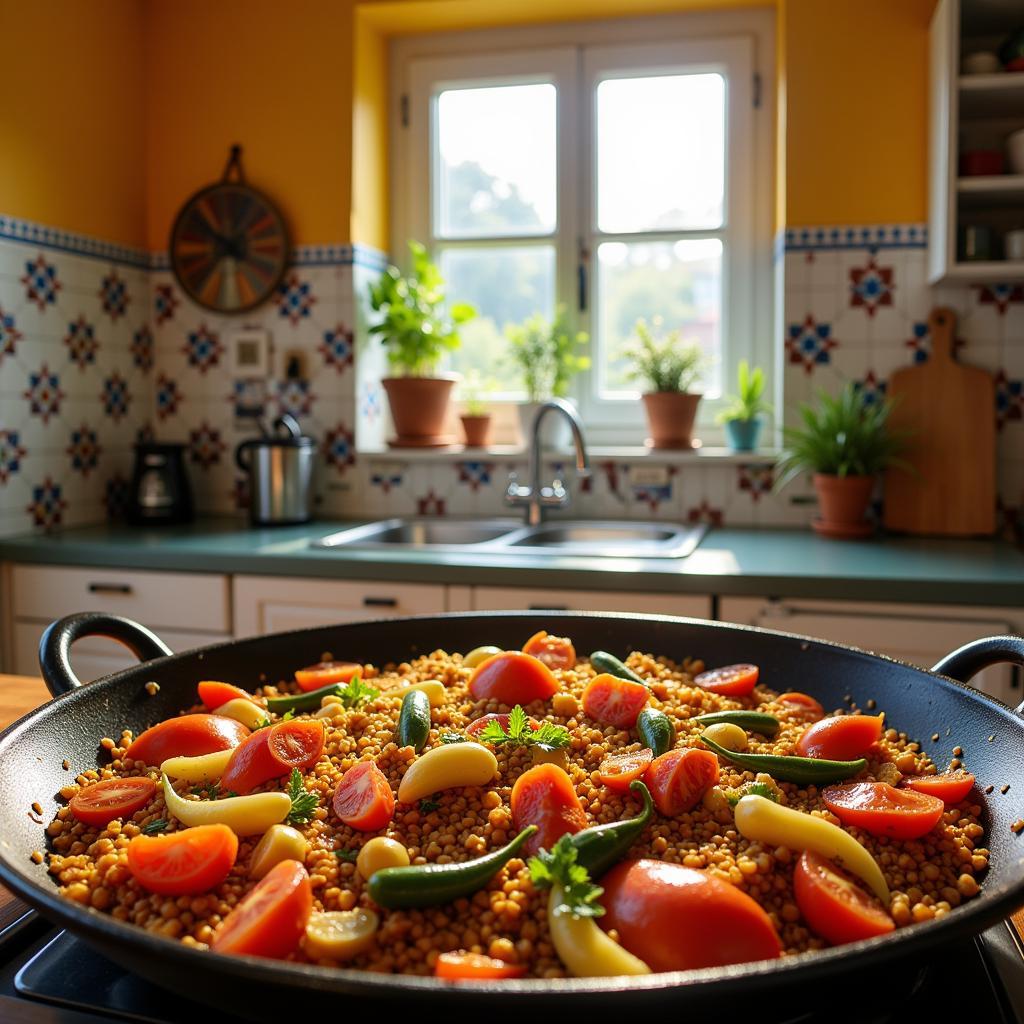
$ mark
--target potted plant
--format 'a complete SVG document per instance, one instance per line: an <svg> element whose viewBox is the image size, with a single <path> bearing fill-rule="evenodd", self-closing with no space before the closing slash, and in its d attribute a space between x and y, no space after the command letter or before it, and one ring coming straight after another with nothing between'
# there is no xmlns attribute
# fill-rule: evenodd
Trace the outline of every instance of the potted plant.
<svg viewBox="0 0 1024 1024"><path fill-rule="evenodd" d="M822 535L839 538L856 538L870 535L874 527L864 518L877 476L888 467L907 467L898 457L905 445L904 437L891 431L887 425L893 402L887 399L868 404L851 382L836 397L820 392L817 407L800 405L801 427L784 429L784 451L776 466L776 489L781 489L801 472L811 472L821 514L811 525Z"/></svg>
<svg viewBox="0 0 1024 1024"><path fill-rule="evenodd" d="M727 404L715 419L725 427L729 447L735 452L747 452L755 450L758 446L763 423L762 415L770 412L771 408L763 399L765 384L764 373L760 367L751 368L746 359L739 362L737 381L737 394L726 396Z"/></svg>
<svg viewBox="0 0 1024 1024"><path fill-rule="evenodd" d="M455 376L437 376L437 367L443 353L459 348L458 326L475 317L474 307L464 304L446 305L445 282L437 266L429 259L426 248L418 242L409 241L413 271L405 277L396 266L389 266L370 288L371 308L381 314L380 320L368 329L371 334L379 336L386 349L389 366L399 374L382 380L389 404L397 436L390 444L399 447L422 447L451 443L442 433Z"/></svg>
<svg viewBox="0 0 1024 1024"><path fill-rule="evenodd" d="M654 317L650 327L644 319L637 320L632 339L624 352L634 365L627 373L629 379L642 381L647 386L642 395L650 431L649 446L655 448L686 449L694 446L692 433L701 394L690 390L699 380L704 360L698 345L684 343L678 330L662 332L662 318Z"/></svg>
<svg viewBox="0 0 1024 1024"><path fill-rule="evenodd" d="M553 320L549 321L540 314L533 315L520 324L506 326L505 334L510 346L510 359L519 372L527 394L527 402L519 405L520 426L523 439L528 437L538 405L553 397L566 398L572 381L576 374L590 366L590 359L581 352L589 340L585 332L572 332L569 328L564 307L560 305ZM560 446L569 446L568 430L563 437L555 436L555 442ZM560 417L556 430L561 431L566 426Z"/></svg>
<svg viewBox="0 0 1024 1024"><path fill-rule="evenodd" d="M483 381L478 370L472 370L466 375L461 386L461 396L463 408L460 418L465 436L466 447L485 447L489 444L492 418L483 395L494 387L491 381Z"/></svg>

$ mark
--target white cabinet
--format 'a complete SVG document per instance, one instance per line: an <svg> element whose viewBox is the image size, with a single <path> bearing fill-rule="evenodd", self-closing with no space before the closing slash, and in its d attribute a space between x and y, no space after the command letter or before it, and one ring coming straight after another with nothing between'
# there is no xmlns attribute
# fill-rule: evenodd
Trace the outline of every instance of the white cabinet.
<svg viewBox="0 0 1024 1024"><path fill-rule="evenodd" d="M348 581L240 575L233 579L236 636L242 637L349 622L422 614L441 613L449 610L447 588L439 584L394 583L367 581ZM465 607L464 596L460 595L459 606Z"/></svg>
<svg viewBox="0 0 1024 1024"><path fill-rule="evenodd" d="M645 594L599 591L552 589L540 586L535 588L478 586L473 588L473 609L482 611L497 610L557 610L580 611L612 611L642 614L661 614L701 618L711 618L712 604L710 596L681 594Z"/></svg>
<svg viewBox="0 0 1024 1024"><path fill-rule="evenodd" d="M1024 634L1024 610L933 605L913 605L834 601L726 597L720 601L719 616L724 621L759 626L844 643L928 668L962 645L986 636L1004 634ZM972 685L1011 705L1016 705L1022 698L1020 671L1002 664L984 671L971 680Z"/></svg>

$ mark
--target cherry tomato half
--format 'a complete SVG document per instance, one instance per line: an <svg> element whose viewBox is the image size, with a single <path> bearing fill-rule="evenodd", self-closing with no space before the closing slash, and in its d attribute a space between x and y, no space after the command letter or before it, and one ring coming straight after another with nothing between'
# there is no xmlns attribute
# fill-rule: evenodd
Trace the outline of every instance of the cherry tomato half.
<svg viewBox="0 0 1024 1024"><path fill-rule="evenodd" d="M750 695L758 681L759 669L757 665L742 663L722 667L700 673L694 679L694 683L702 688L720 694L735 697Z"/></svg>
<svg viewBox="0 0 1024 1024"><path fill-rule="evenodd" d="M767 914L749 895L712 875L672 863L643 859L619 863L601 878L605 915L596 919L601 927L618 931L622 946L645 962L655 972L713 967L780 957L780 942Z"/></svg>
<svg viewBox="0 0 1024 1024"><path fill-rule="evenodd" d="M617 677L607 673L602 673L594 678L583 691L582 700L583 709L587 715L599 722L622 728L632 728L636 723L639 714L648 703L650 692L644 685Z"/></svg>
<svg viewBox="0 0 1024 1024"><path fill-rule="evenodd" d="M512 789L511 804L514 826L517 832L531 824L539 828L527 841L523 848L525 854L532 855L542 848L550 850L563 834L580 832L587 824L584 811L569 776L561 767L550 763L541 763L527 770L516 781Z"/></svg>
<svg viewBox="0 0 1024 1024"><path fill-rule="evenodd" d="M558 691L559 686L549 667L533 655L514 651L505 651L488 658L474 669L469 682L470 691L475 700L491 699L512 707L516 704L526 705L535 700L547 700Z"/></svg>
<svg viewBox="0 0 1024 1024"><path fill-rule="evenodd" d="M238 838L230 828L223 824L210 824L185 829L181 831L157 836L137 835L128 843L127 864L135 880L146 890L163 895L190 895L202 893L216 887L228 876L237 856Z"/></svg>
<svg viewBox="0 0 1024 1024"><path fill-rule="evenodd" d="M958 804L965 799L975 784L975 775L963 769L957 769L940 774L929 776L914 776L904 778L900 784L903 787L939 798L947 805Z"/></svg>
<svg viewBox="0 0 1024 1024"><path fill-rule="evenodd" d="M298 947L312 911L312 892L308 875L304 866L296 860L286 860L277 864L226 916L213 936L210 948L220 953L284 959Z"/></svg>
<svg viewBox="0 0 1024 1024"><path fill-rule="evenodd" d="M601 761L598 770L598 777L600 782L609 789L615 792L627 792L631 782L642 777L653 760L653 752L647 747L634 752L608 756Z"/></svg>
<svg viewBox="0 0 1024 1024"><path fill-rule="evenodd" d="M435 964L435 976L439 978L458 980L480 980L522 977L525 973L525 967L480 954L465 952L447 952L440 954Z"/></svg>
<svg viewBox="0 0 1024 1024"><path fill-rule="evenodd" d="M895 923L878 900L842 875L825 859L812 851L803 851L794 873L795 896L800 911L811 930L833 945L840 945L885 934L894 930Z"/></svg>
<svg viewBox="0 0 1024 1024"><path fill-rule="evenodd" d="M116 819L129 817L144 806L158 789L158 783L148 778L130 777L107 779L83 788L71 800L69 806L74 817L85 824L101 827Z"/></svg>
<svg viewBox="0 0 1024 1024"><path fill-rule="evenodd" d="M884 716L843 715L823 719L812 724L804 731L797 743L796 752L801 756L837 760L852 760L862 757L881 736Z"/></svg>
<svg viewBox="0 0 1024 1024"><path fill-rule="evenodd" d="M523 652L535 656L551 669L566 669L571 668L575 665L577 658L575 649L571 641L567 638L553 636L542 630L532 636L522 648Z"/></svg>
<svg viewBox="0 0 1024 1024"><path fill-rule="evenodd" d="M287 769L297 768L305 770L313 766L319 758L323 750L325 739L325 730L322 720L306 720L280 722L269 729L269 752L277 761Z"/></svg>
<svg viewBox="0 0 1024 1024"><path fill-rule="evenodd" d="M937 797L907 789L898 789L884 782L861 782L827 787L822 793L823 803L846 825L861 828L873 835L903 840L918 839L930 832L940 820L944 810L943 801Z"/></svg>
<svg viewBox="0 0 1024 1024"><path fill-rule="evenodd" d="M824 709L818 701L809 695L798 691L789 691L778 696L775 701L792 713L815 721L824 717Z"/></svg>
<svg viewBox="0 0 1024 1024"><path fill-rule="evenodd" d="M127 749L124 757L158 767L163 761L176 756L198 756L236 747L250 732L248 728L233 719L215 715L199 713L186 715L166 720L146 730L135 739Z"/></svg>
<svg viewBox="0 0 1024 1024"><path fill-rule="evenodd" d="M643 778L651 793L654 803L661 814L673 817L693 809L702 798L705 792L717 782L719 777L719 763L716 755L710 751L697 748L681 748L671 750L654 759L648 767Z"/></svg>
<svg viewBox="0 0 1024 1024"><path fill-rule="evenodd" d="M325 686L336 683L348 683L357 675L362 673L363 666L355 663L332 661L326 661L295 671L295 679L300 689L305 692L310 692Z"/></svg>
<svg viewBox="0 0 1024 1024"><path fill-rule="evenodd" d="M231 791L240 795L248 794L256 787L272 779L279 778L288 773L288 768L272 755L270 748L271 728L262 728L253 733L234 749L220 781L220 787L224 792Z"/></svg>
<svg viewBox="0 0 1024 1024"><path fill-rule="evenodd" d="M485 728L492 721L496 721L503 729L507 731L509 725L510 715L502 713L488 713L474 720L464 731L467 736L474 737ZM529 716L528 721L530 728L536 730L539 726L539 722L535 719Z"/></svg>
<svg viewBox="0 0 1024 1024"><path fill-rule="evenodd" d="M334 813L347 825L361 831L375 831L384 827L393 817L395 806L395 798L387 778L373 761L361 761L345 772L336 789L333 800Z"/></svg>
<svg viewBox="0 0 1024 1024"><path fill-rule="evenodd" d="M212 711L234 699L243 699L258 703L252 694L234 685L220 681L206 680L198 683L198 695L201 702Z"/></svg>

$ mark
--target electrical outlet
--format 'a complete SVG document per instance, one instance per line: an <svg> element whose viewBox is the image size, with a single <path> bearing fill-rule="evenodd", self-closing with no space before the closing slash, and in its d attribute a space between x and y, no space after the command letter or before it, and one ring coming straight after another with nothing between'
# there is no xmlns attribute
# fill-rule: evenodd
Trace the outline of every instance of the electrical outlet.
<svg viewBox="0 0 1024 1024"><path fill-rule="evenodd" d="M668 484L669 480L668 468L664 466L653 466L633 465L629 471L629 481L631 486L656 487L662 487Z"/></svg>
<svg viewBox="0 0 1024 1024"><path fill-rule="evenodd" d="M263 328L242 327L229 332L227 338L230 357L230 365L233 376L247 380L268 378L270 374L270 332Z"/></svg>

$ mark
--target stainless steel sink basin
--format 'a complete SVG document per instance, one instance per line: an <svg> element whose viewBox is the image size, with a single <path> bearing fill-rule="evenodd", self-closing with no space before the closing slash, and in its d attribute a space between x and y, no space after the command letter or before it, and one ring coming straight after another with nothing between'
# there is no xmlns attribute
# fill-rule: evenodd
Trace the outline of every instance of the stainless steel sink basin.
<svg viewBox="0 0 1024 1024"><path fill-rule="evenodd" d="M343 530L312 542L312 546L320 548L355 547L363 549L391 549L397 546L416 548L462 548L492 541L521 528L521 522L513 519L488 519L395 518Z"/></svg>

